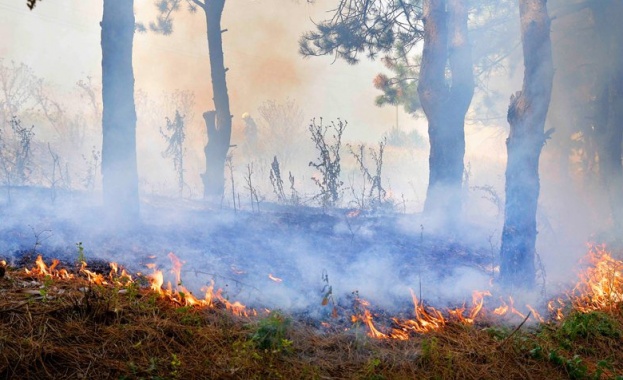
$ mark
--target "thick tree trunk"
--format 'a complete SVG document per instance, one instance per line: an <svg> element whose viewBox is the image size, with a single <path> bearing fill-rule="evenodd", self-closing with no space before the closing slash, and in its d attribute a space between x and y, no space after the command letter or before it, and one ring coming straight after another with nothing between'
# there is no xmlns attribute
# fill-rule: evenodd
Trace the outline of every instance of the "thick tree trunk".
<svg viewBox="0 0 623 380"><path fill-rule="evenodd" d="M132 223L138 221L139 215L138 180L136 150L136 115L134 99L134 81L132 61L132 52L135 23L133 8L134 0L104 0L103 18L101 24L102 70L102 88L103 108L102 123L103 135L102 158L103 191L104 205L111 217L118 221Z"/></svg>
<svg viewBox="0 0 623 380"><path fill-rule="evenodd" d="M224 65L224 58L222 42L221 18L224 6L226 0L206 0L204 8L207 25L207 34L210 62L213 96L215 111L204 112L208 135L208 143L205 148L206 160L206 171L202 176L204 187L204 198L211 200L221 200L224 190L224 170L226 158L230 145L232 124L228 92L226 81L226 69Z"/></svg>
<svg viewBox="0 0 623 380"><path fill-rule="evenodd" d="M461 189L464 170L465 141L464 134L464 118L473 97L474 87L472 60L467 28L467 17L468 5L466 0L425 0L424 5L424 46L418 86L418 94L424 111L428 120L428 129L430 144L429 169L429 182L424 210L429 215L442 218L442 224L448 224L449 220L461 214ZM452 76L451 86L447 85L446 72L447 62Z"/></svg>
<svg viewBox="0 0 623 380"><path fill-rule="evenodd" d="M508 287L533 288L535 281L536 219L537 204L540 189L539 178L539 158L548 134L543 130L551 96L553 77L553 69L550 33L550 23L545 0L519 0L522 42L524 58L524 78L522 90L511 97L507 118L510 125L510 133L506 142L508 155L506 174L506 190L505 217L502 235L500 276L502 284Z"/></svg>

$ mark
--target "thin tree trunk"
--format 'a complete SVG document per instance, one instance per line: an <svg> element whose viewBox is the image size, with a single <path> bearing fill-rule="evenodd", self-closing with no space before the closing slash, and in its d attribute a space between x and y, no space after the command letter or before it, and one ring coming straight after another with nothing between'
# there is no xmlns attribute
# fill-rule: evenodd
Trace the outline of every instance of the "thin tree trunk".
<svg viewBox="0 0 623 380"><path fill-rule="evenodd" d="M204 198L214 200L221 200L224 190L224 173L225 163L230 144L232 124L228 92L226 81L226 69L224 65L224 58L222 40L221 18L224 6L226 0L206 0L204 7L207 25L207 34L210 62L213 96L215 111L209 111L204 114L208 135L208 143L205 148L206 160L206 171L202 176L204 187Z"/></svg>
<svg viewBox="0 0 623 380"><path fill-rule="evenodd" d="M524 60L524 77L522 90L511 97L507 118L510 125L510 133L506 142L508 157L506 173L506 190L505 217L502 237L500 274L502 283L508 287L533 288L535 283L536 219L537 205L540 188L539 179L539 160L542 148L549 133L543 129L550 102L554 70L553 69L550 33L550 23L545 0L519 0L521 31Z"/></svg>
<svg viewBox="0 0 623 380"><path fill-rule="evenodd" d="M473 97L474 84L472 60L467 27L467 17L468 5L466 0L425 0L424 5L424 46L418 86L418 94L424 111L427 117L430 143L429 170L429 182L424 210L427 214L442 218L443 225L461 213L461 190L464 168L465 141L464 134L464 118ZM451 86L447 85L446 68L447 62L452 76Z"/></svg>
<svg viewBox="0 0 623 380"><path fill-rule="evenodd" d="M103 135L102 158L103 191L104 205L110 216L118 221L132 223L138 221L139 215L138 181L136 151L136 115L134 99L134 80L132 62L132 52L135 23L133 8L134 0L104 0L101 37L102 57L102 90L103 106L102 123Z"/></svg>

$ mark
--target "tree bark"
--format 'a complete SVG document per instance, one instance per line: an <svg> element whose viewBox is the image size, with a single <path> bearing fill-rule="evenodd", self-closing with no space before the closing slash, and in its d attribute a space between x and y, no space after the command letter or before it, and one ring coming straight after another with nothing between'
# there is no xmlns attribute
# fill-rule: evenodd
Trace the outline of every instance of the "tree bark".
<svg viewBox="0 0 623 380"><path fill-rule="evenodd" d="M206 171L202 176L204 187L204 198L210 200L221 200L224 190L224 173L226 157L230 146L232 122L226 79L226 69L224 65L224 58L222 40L221 18L224 6L226 0L205 0L204 9L207 25L207 35L214 105L215 110L204 113L208 136L208 143L205 148L206 162Z"/></svg>
<svg viewBox="0 0 623 380"><path fill-rule="evenodd" d="M428 129L430 144L429 169L429 182L424 209L426 214L441 218L444 225L461 213L461 191L464 168L465 141L464 132L464 119L472 99L474 91L473 67L467 27L467 19L468 5L466 0L425 0L424 5L424 43L418 88L418 94L428 121ZM447 85L446 66L448 62L451 75L451 85Z"/></svg>
<svg viewBox="0 0 623 380"><path fill-rule="evenodd" d="M102 68L102 91L103 107L102 124L103 134L102 157L103 192L104 206L111 217L116 221L133 223L139 220L138 180L136 150L136 115L134 99L134 81L132 61L132 52L135 23L133 8L134 0L104 0L101 26Z"/></svg>
<svg viewBox="0 0 623 380"><path fill-rule="evenodd" d="M506 141L508 158L506 173L506 188L505 217L502 235L500 276L503 286L518 288L533 288L535 283L536 221L537 204L540 190L539 175L539 160L542 148L550 132L545 133L544 126L550 102L554 70L553 69L550 33L550 19L547 11L546 0L519 0L521 32L524 60L524 76L522 90L511 97L507 118L510 125L510 134Z"/></svg>

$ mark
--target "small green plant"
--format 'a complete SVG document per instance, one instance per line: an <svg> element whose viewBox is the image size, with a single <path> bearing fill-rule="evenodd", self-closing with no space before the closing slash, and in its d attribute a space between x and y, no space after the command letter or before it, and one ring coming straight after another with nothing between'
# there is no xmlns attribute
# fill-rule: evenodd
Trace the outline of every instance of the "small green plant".
<svg viewBox="0 0 623 380"><path fill-rule="evenodd" d="M335 299L333 294L332 287L329 282L329 277L327 272L323 269L322 276L322 281L325 283L321 291L323 296L321 304L323 306L327 306L330 302L332 306L331 314L332 318L337 318L337 307Z"/></svg>
<svg viewBox="0 0 623 380"><path fill-rule="evenodd" d="M198 326L202 324L202 318L198 314L194 312L194 308L190 306L184 306L176 309L176 312L181 316L180 321L181 324L189 326Z"/></svg>
<svg viewBox="0 0 623 380"><path fill-rule="evenodd" d="M490 337L496 340L500 340L500 341L505 339L511 334L511 330L507 327L501 326L492 326L484 329L483 331L487 332Z"/></svg>
<svg viewBox="0 0 623 380"><path fill-rule="evenodd" d="M292 342L286 338L288 330L292 322L290 318L277 311L273 311L265 318L260 320L251 336L251 340L259 349L270 350L277 352L289 352L291 349Z"/></svg>
<svg viewBox="0 0 623 380"><path fill-rule="evenodd" d="M573 341L579 339L586 339L595 338L601 336L605 337L620 338L623 334L620 329L615 320L607 314L596 311L586 313L573 313L563 322L558 332L558 337L567 340Z"/></svg>
<svg viewBox="0 0 623 380"><path fill-rule="evenodd" d="M77 264L81 265L82 263L86 263L86 259L84 251L85 251L82 242L75 243L78 250Z"/></svg>
<svg viewBox="0 0 623 380"><path fill-rule="evenodd" d="M438 348L438 341L436 337L432 337L430 338L426 338L422 340L421 351L422 349L421 357L423 361L430 362L436 362L439 355Z"/></svg>
<svg viewBox="0 0 623 380"><path fill-rule="evenodd" d="M179 378L180 374L179 372L182 365L182 363L178 356L176 354L172 354L172 357L170 363L171 370L170 373L171 378L175 379Z"/></svg>
<svg viewBox="0 0 623 380"><path fill-rule="evenodd" d="M571 379L584 379L588 377L588 371L587 366L583 363L582 359L578 355L574 355L573 358L568 359L560 355L556 349L550 352L548 357L549 361L558 366L565 369Z"/></svg>
<svg viewBox="0 0 623 380"><path fill-rule="evenodd" d="M51 276L47 274L44 278L42 287L40 288L39 292L44 302L48 300L49 293L53 284L53 280Z"/></svg>
<svg viewBox="0 0 623 380"><path fill-rule="evenodd" d="M365 374L364 378L368 380L384 380L385 378L384 376L378 373L379 366L381 365L381 360L378 358L372 358L370 359L369 359L364 368L364 372Z"/></svg>

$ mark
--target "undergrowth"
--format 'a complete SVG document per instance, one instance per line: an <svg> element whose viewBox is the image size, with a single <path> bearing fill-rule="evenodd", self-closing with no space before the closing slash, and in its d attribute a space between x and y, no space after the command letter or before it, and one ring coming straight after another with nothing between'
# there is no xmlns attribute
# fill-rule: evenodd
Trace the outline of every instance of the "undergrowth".
<svg viewBox="0 0 623 380"><path fill-rule="evenodd" d="M607 312L573 313L561 321L518 329L488 322L470 326L448 323L442 330L412 337L407 341L371 339L355 328L323 330L318 323L339 323L333 318L307 323L278 311L260 314L256 317L237 317L220 308L181 307L135 282L118 282L114 285L89 284L84 277L64 280L27 275L23 270L7 267L0 283L0 378L65 379L189 379L193 378L236 379L308 379L331 378L380 379L623 379L623 310L615 308Z"/></svg>

